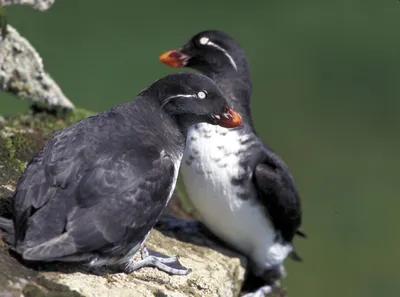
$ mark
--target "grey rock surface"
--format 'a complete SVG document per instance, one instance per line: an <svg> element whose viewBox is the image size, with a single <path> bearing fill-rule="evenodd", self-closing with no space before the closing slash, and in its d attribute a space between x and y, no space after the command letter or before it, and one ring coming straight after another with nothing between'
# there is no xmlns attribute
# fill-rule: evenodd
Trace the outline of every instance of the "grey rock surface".
<svg viewBox="0 0 400 297"><path fill-rule="evenodd" d="M68 109L73 109L74 105L64 94L58 85L45 70L42 59L33 46L12 27L8 25L6 38L0 42L0 89L13 94L19 98L49 105L62 107Z"/></svg>
<svg viewBox="0 0 400 297"><path fill-rule="evenodd" d="M21 5L27 5L32 7L38 10L43 11L47 10L48 9L52 6L55 1L56 0L0 0L0 2L3 6L14 5L18 4Z"/></svg>
<svg viewBox="0 0 400 297"><path fill-rule="evenodd" d="M17 30L10 25L7 25L5 9L1 7L14 4L27 5L42 11L46 10L53 4L55 0L0 0L0 22L1 26L0 35L0 89L10 93L20 98L47 105L56 106L66 109L73 109L74 105L64 94L59 86L45 70L42 59L39 54L27 39L20 35Z"/></svg>

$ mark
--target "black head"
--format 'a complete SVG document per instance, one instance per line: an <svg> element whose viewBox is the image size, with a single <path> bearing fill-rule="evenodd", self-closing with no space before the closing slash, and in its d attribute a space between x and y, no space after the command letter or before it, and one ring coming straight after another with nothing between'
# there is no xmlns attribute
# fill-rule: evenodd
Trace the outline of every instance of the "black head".
<svg viewBox="0 0 400 297"><path fill-rule="evenodd" d="M156 81L141 94L146 95L158 99L163 110L173 117L177 119L178 123L186 128L192 125L203 122L223 126L221 127L231 128L239 126L242 121L240 115L229 107L222 93L216 84L210 78L198 73L178 73L168 75Z"/></svg>
<svg viewBox="0 0 400 297"><path fill-rule="evenodd" d="M227 34L221 31L209 30L207 31L202 31L194 36L182 47L178 49L169 51L161 55L159 59L164 63L172 67L188 67L199 70L209 76L213 73L219 73L223 72L225 75L227 72L238 73L249 72L248 60L243 50L237 42Z"/></svg>

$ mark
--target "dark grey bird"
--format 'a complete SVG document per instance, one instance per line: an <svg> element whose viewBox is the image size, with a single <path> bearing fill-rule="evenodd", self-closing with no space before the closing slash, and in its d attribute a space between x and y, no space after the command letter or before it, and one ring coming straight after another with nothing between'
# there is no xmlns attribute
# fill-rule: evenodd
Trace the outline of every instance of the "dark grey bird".
<svg viewBox="0 0 400 297"><path fill-rule="evenodd" d="M195 73L181 73L167 76L153 83L130 102L116 106L106 111L78 122L54 134L40 152L31 160L17 185L13 201L13 220L0 219L0 228L5 231L5 238L14 250L26 261L82 261L93 266L107 265L129 273L143 266L154 266L171 274L186 274L190 271L182 266L175 257L167 257L143 248L141 261L134 263L133 257L142 245L168 202L174 189L185 144L186 133L191 126L201 122L228 127L236 127L242 123L238 113L229 108L222 93L212 80L203 75Z"/></svg>
<svg viewBox="0 0 400 297"><path fill-rule="evenodd" d="M180 48L166 52L159 57L162 62L173 67L189 67L197 70L214 80L226 96L230 105L240 113L243 119L243 125L230 130L205 123L198 124L189 129L182 165L182 176L188 193L204 224L216 235L224 241L249 257L253 265L253 273L267 284L249 296L262 296L272 291L272 286L279 286L279 280L286 274L282 262L290 255L295 259L300 260L294 249L293 239L296 234L306 236L300 229L302 214L300 198L290 171L281 158L258 137L252 123L250 106L252 93L252 82L248 58L238 43L226 33L219 31L204 31L197 34Z"/></svg>

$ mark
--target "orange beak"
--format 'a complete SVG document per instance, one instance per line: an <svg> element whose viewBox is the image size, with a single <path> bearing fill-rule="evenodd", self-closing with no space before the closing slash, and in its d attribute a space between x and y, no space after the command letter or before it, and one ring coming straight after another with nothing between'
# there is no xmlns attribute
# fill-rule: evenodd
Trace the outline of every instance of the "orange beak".
<svg viewBox="0 0 400 297"><path fill-rule="evenodd" d="M159 58L160 61L165 64L171 67L177 67L175 68L183 67L185 66L187 62L190 57L184 54L177 50L171 50L162 54Z"/></svg>
<svg viewBox="0 0 400 297"><path fill-rule="evenodd" d="M218 117L216 123L220 126L227 128L233 128L238 126L242 124L242 120L240 114L233 110L234 109L227 108L227 111L223 114Z"/></svg>

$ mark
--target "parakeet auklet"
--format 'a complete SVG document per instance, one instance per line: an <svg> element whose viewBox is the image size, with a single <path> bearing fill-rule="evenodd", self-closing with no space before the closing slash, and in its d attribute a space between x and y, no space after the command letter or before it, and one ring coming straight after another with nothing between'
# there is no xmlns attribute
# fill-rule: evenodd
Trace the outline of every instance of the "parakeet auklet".
<svg viewBox="0 0 400 297"><path fill-rule="evenodd" d="M253 263L253 273L264 281L265 286L246 296L256 296L269 293L273 286L279 286L279 280L286 274L282 263L289 254L295 259L300 260L294 249L292 241L296 234L306 236L299 230L302 212L299 195L289 169L278 155L269 148L257 135L252 124L250 108L252 89L251 73L247 57L239 44L224 32L216 31L204 31L197 34L181 48L169 51L159 56L162 62L173 67L189 67L197 70L214 80L224 93L228 101L242 116L243 125L231 130L203 123L195 125L189 129L182 165L182 176L189 196L205 225L216 235L230 245L247 255Z"/></svg>
<svg viewBox="0 0 400 297"><path fill-rule="evenodd" d="M229 108L223 94L212 80L198 73L178 73L159 79L144 90L131 102L119 105L99 114L87 118L55 133L39 153L31 160L17 185L13 200L13 220L0 219L0 229L5 230L5 238L13 249L26 261L83 261L92 266L110 266L128 273L144 266L154 266L171 274L186 274L190 271L179 264L176 257L166 258L144 248L142 254L143 260L134 263L133 257L141 246L171 197L175 184L184 149L186 134L190 126L202 122L219 125L229 128L241 125L240 115Z"/></svg>

